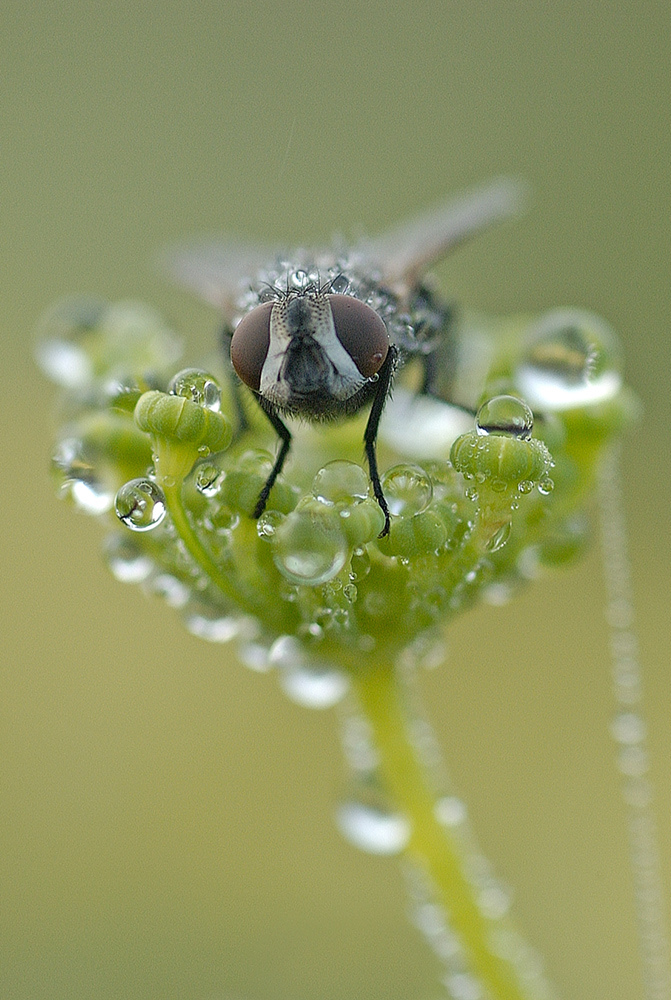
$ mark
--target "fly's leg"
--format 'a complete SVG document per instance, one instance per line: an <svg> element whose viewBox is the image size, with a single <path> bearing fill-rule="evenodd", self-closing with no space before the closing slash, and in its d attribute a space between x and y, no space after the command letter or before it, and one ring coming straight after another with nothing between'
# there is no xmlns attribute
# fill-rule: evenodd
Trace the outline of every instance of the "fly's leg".
<svg viewBox="0 0 671 1000"><path fill-rule="evenodd" d="M281 472L291 446L292 434L270 404L261 401L259 397L255 397L261 408L281 440L281 445L273 466L269 475L259 495L252 517L258 519L265 509L270 492L278 476Z"/></svg>
<svg viewBox="0 0 671 1000"><path fill-rule="evenodd" d="M384 515L385 523L379 537L384 537L390 532L390 514L382 488L377 464L376 445L379 424L385 403L388 396L396 364L398 353L395 346L391 344L386 358L378 373L378 379L372 405L364 435L364 443L374 495Z"/></svg>

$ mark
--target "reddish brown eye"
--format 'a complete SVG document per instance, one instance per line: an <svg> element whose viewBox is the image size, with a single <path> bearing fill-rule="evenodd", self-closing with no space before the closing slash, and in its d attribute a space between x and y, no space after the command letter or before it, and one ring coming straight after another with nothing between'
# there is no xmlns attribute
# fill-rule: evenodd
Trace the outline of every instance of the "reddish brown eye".
<svg viewBox="0 0 671 1000"><path fill-rule="evenodd" d="M340 342L352 359L363 376L369 378L378 372L387 355L389 348L389 340L386 328L381 318L370 306L351 296L331 293L328 297L332 312L336 334Z"/></svg>
<svg viewBox="0 0 671 1000"><path fill-rule="evenodd" d="M271 301L255 307L241 320L234 332L231 342L230 351L231 361L235 371L239 377L246 385L255 390L259 390L262 369L268 353L270 338L270 314L275 303Z"/></svg>

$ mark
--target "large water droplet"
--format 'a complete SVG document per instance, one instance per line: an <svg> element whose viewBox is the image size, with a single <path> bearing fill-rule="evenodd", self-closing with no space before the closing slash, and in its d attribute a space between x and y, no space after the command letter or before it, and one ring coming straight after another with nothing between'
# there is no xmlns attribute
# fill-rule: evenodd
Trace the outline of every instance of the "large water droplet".
<svg viewBox="0 0 671 1000"><path fill-rule="evenodd" d="M134 531L141 532L151 530L157 527L165 517L166 510L165 499L161 490L152 480L140 478L129 481L120 488L115 499L115 508L117 516L127 527Z"/></svg>
<svg viewBox="0 0 671 1000"><path fill-rule="evenodd" d="M57 304L44 314L38 324L35 352L36 360L45 374L58 384L71 389L86 385L93 378L94 370L93 360L87 351L86 339L97 327L107 305L98 299L81 297L67 299Z"/></svg>
<svg viewBox="0 0 671 1000"><path fill-rule="evenodd" d="M349 504L353 502L365 500L369 495L369 480L365 471L358 465L352 462L344 460L334 460L319 471L313 480L312 489L313 496L322 502L330 504L344 503Z"/></svg>
<svg viewBox="0 0 671 1000"><path fill-rule="evenodd" d="M393 856L401 852L407 845L411 832L411 827L407 818L401 814L374 803L353 799L341 803L336 812L336 820L339 830L348 841L361 850L372 854Z"/></svg>
<svg viewBox="0 0 671 1000"><path fill-rule="evenodd" d="M531 404L546 410L562 410L589 405L612 398L621 388L620 356L616 337L607 323L596 315L578 310L563 309L550 312L543 316L530 331L527 357L517 370L516 381L521 391Z"/></svg>
<svg viewBox="0 0 671 1000"><path fill-rule="evenodd" d="M280 669L279 679L282 689L295 702L305 707L320 709L330 708L342 700L349 688L348 676L332 665L318 660L312 660L301 643L293 637L288 635L279 637L269 651L269 664Z"/></svg>
<svg viewBox="0 0 671 1000"><path fill-rule="evenodd" d="M421 512L427 508L432 499L433 493L431 481L424 471L418 466L409 464L399 464L388 470L383 476L381 481L385 497L391 514L397 516L409 517Z"/></svg>
<svg viewBox="0 0 671 1000"><path fill-rule="evenodd" d="M221 405L221 390L215 379L208 373L196 368L186 368L176 374L171 380L168 386L168 391L172 394L186 398L209 410L219 412Z"/></svg>
<svg viewBox="0 0 671 1000"><path fill-rule="evenodd" d="M120 582L131 583L139 583L148 578L154 565L150 557L142 551L130 536L125 533L110 535L105 542L104 552L107 564L114 577Z"/></svg>
<svg viewBox="0 0 671 1000"><path fill-rule="evenodd" d="M524 401L515 396L505 394L493 397L482 404L478 410L475 421L477 433L481 435L497 434L527 440L531 437L533 428L533 413Z"/></svg>
<svg viewBox="0 0 671 1000"><path fill-rule="evenodd" d="M61 495L70 497L79 509L88 514L95 516L108 512L113 507L114 493L100 476L81 441L77 438L66 438L57 443L52 456L52 467Z"/></svg>
<svg viewBox="0 0 671 1000"><path fill-rule="evenodd" d="M344 536L340 530L312 519L307 511L297 511L288 516L277 528L273 542L273 559L278 569L289 582L300 585L315 586L331 580L344 566L348 553L348 546Z"/></svg>

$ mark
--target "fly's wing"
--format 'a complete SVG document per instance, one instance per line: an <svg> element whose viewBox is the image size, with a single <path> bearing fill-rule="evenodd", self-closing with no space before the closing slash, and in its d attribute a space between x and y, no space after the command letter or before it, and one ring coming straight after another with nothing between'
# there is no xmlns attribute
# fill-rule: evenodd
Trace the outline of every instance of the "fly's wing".
<svg viewBox="0 0 671 1000"><path fill-rule="evenodd" d="M236 300L264 269L272 265L278 259L278 249L268 246L254 246L232 238L198 239L169 248L161 254L158 260L159 269L178 284L194 293L200 298L223 311L225 319L230 320L237 313Z"/></svg>
<svg viewBox="0 0 671 1000"><path fill-rule="evenodd" d="M526 187L519 179L501 177L441 204L410 221L393 228L381 236L365 242L362 249L367 258L380 271L383 281L403 295L416 288L422 276L431 265L442 258L463 241L494 224L520 212L526 195Z"/></svg>

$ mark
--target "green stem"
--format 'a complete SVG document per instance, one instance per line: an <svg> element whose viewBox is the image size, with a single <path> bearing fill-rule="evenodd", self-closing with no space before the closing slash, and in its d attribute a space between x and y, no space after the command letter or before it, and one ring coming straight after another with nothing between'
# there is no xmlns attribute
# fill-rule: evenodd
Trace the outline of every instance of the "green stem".
<svg viewBox="0 0 671 1000"><path fill-rule="evenodd" d="M192 526L182 500L182 479L166 486L166 478L158 478L165 497L166 506L174 527L190 556L208 578L235 606L243 608L247 614L255 615L259 614L259 607L249 594L242 590L239 578L234 581L225 574L201 541Z"/></svg>
<svg viewBox="0 0 671 1000"><path fill-rule="evenodd" d="M435 797L416 748L409 736L408 718L397 673L392 667L386 667L353 673L353 682L363 711L367 717L380 758L380 775L395 805L409 818L412 832L405 853L410 859L429 875L434 885L437 899L442 905L448 926L457 934L470 961L471 972L488 988L490 997L500 1000L529 1000L530 994L520 982L519 971L513 963L494 953L490 944L492 933L501 926L500 922L486 916L478 905L475 888L465 875L463 851L436 817Z"/></svg>

